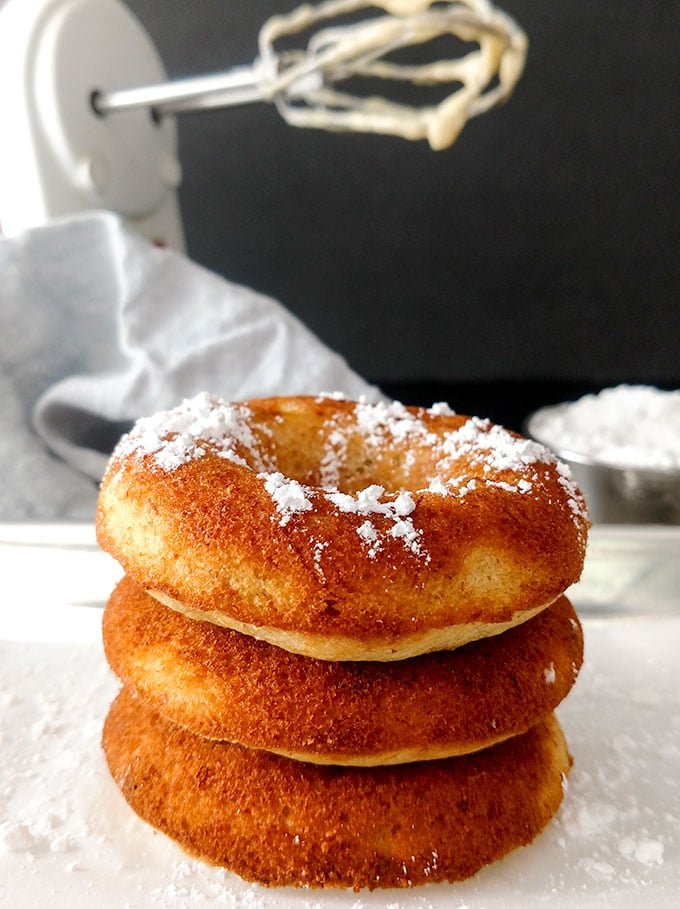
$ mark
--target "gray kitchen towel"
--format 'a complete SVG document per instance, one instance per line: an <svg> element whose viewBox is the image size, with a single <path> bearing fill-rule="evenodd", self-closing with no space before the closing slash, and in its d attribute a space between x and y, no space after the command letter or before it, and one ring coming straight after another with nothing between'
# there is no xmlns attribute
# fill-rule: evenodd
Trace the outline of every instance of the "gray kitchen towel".
<svg viewBox="0 0 680 909"><path fill-rule="evenodd" d="M96 213L65 219L0 242L0 520L89 520L93 517L99 479L115 442L135 418L170 407L203 390L234 400L273 394L298 394L337 391L375 401L382 396L275 300L226 280L170 250L157 248L125 227L115 215Z"/></svg>

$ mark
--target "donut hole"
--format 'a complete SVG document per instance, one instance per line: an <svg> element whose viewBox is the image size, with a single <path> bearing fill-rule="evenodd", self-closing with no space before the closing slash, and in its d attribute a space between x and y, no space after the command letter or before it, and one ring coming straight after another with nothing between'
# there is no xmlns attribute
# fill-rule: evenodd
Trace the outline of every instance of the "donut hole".
<svg viewBox="0 0 680 909"><path fill-rule="evenodd" d="M371 405L342 400L303 398L268 399L250 403L245 421L240 414L236 421L238 432L231 435L231 451L257 473L277 474L308 487L354 495L370 486L381 486L388 496L425 489L436 479L440 479L444 459L451 461L444 445L448 431L457 429L465 418L412 411L400 405Z"/></svg>
<svg viewBox="0 0 680 909"><path fill-rule="evenodd" d="M347 422L346 426L309 427L308 421L293 419L287 415L285 422L273 425L263 439L270 469L304 485L354 494L371 485L381 485L389 494L426 488L437 473L437 461L442 455L433 444L402 442L378 446L373 439L358 431Z"/></svg>

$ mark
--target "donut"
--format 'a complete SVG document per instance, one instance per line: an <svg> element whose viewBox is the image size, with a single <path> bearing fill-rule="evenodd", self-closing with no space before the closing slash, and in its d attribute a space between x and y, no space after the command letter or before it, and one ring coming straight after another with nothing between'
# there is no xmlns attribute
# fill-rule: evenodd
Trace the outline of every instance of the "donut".
<svg viewBox="0 0 680 909"><path fill-rule="evenodd" d="M412 409L395 402L373 404L331 396L270 398L232 404L205 393L138 423L116 446L102 482L97 509L97 532L100 545L120 562L126 573L169 607L254 636L291 651L327 660L394 660L458 646L503 631L536 615L580 578L589 524L584 501L568 470L545 447L479 418L457 415L445 405Z"/></svg>
<svg viewBox="0 0 680 909"><path fill-rule="evenodd" d="M297 760L348 765L382 765L453 756L478 750L523 732L554 709L571 689L584 657L581 625L565 596L529 621L497 636L471 643L454 651L443 651L396 662L329 662L302 656L211 623L192 620L160 604L130 579L124 577L112 594L103 615L103 640L106 657L115 674L151 708L197 735L275 752Z"/></svg>
<svg viewBox="0 0 680 909"><path fill-rule="evenodd" d="M151 710L125 687L109 710L101 739L109 769L126 802L142 819L171 838L190 855L234 871L244 879L267 885L300 885L308 887L387 888L466 879L488 863L533 840L557 811L571 760L560 728L553 714L522 735L473 755L390 767L331 767L295 761L270 753L200 738Z"/></svg>

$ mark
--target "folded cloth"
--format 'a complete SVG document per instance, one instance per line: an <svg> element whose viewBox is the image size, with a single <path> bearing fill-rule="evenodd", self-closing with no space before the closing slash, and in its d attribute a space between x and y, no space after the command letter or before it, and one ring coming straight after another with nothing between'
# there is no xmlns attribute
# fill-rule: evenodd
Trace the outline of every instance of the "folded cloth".
<svg viewBox="0 0 680 909"><path fill-rule="evenodd" d="M225 280L171 250L158 248L127 229L116 215L97 213L65 219L0 242L0 520L92 519L98 483L114 443L137 417L170 407L203 390L234 400L277 394L315 394L334 390L375 401L382 396L275 300Z"/></svg>

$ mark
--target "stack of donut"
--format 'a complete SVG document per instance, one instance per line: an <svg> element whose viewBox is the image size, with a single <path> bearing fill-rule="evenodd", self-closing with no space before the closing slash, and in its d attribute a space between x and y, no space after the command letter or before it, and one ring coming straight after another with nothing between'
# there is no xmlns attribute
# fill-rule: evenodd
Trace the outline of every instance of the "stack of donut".
<svg viewBox="0 0 680 909"><path fill-rule="evenodd" d="M579 622L563 592L581 575L588 525L584 502L568 472L545 448L484 420L454 414L445 404L426 409L346 400L340 396L286 397L231 403L204 394L139 422L115 449L101 487L97 519L98 540L126 571L104 612L103 633L106 658L124 685L104 724L103 747L113 777L133 811L195 856L233 870L246 879L266 884L374 888L460 880L532 839L545 827L559 805L572 760L553 710L571 689L582 662L583 642Z"/></svg>

